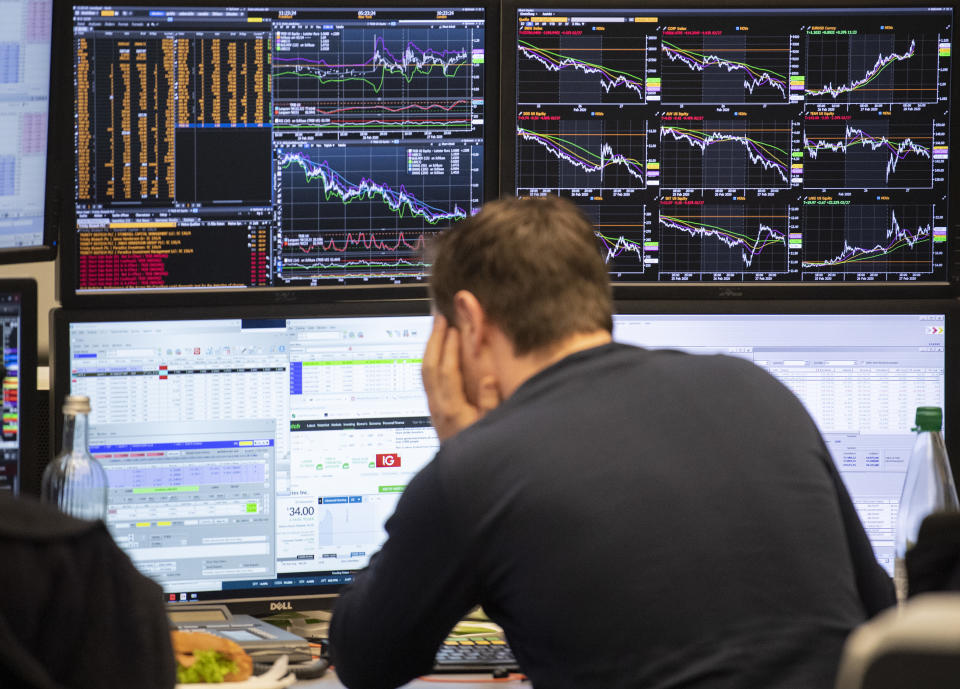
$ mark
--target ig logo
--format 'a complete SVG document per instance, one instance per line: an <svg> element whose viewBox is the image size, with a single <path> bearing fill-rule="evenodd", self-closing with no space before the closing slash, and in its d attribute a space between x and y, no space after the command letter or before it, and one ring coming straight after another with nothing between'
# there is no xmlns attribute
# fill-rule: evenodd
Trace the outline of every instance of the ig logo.
<svg viewBox="0 0 960 689"><path fill-rule="evenodd" d="M376 454L376 467L388 468L389 467L401 467L401 458L398 454L392 453L387 453L385 454Z"/></svg>

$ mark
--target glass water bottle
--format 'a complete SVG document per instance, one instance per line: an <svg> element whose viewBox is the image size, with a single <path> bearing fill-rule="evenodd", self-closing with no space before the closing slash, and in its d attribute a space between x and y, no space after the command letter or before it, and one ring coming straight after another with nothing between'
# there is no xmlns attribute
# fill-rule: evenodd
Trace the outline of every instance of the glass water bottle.
<svg viewBox="0 0 960 689"><path fill-rule="evenodd" d="M88 451L88 420L91 407L89 397L72 395L66 398L63 408L63 440L61 452L47 467L43 475L41 489L41 501L57 506L62 512L81 519L96 520L105 518L107 507L107 479L105 471L99 462Z"/></svg>

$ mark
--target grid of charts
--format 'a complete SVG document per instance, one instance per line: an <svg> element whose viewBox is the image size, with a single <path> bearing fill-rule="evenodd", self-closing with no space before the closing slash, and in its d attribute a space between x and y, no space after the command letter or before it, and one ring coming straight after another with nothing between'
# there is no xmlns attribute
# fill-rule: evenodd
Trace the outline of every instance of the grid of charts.
<svg viewBox="0 0 960 689"><path fill-rule="evenodd" d="M919 282L945 280L946 265L951 13L932 10L923 17L895 10L819 10L801 14L793 10L549 10L520 8L517 13L514 193L526 196L556 194L573 199L597 225L597 234L614 282Z"/></svg>

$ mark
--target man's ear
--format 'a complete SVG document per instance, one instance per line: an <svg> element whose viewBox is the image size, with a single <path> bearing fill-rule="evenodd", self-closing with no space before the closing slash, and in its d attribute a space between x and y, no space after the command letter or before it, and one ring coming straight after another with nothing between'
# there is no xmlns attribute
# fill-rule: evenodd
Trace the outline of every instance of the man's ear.
<svg viewBox="0 0 960 689"><path fill-rule="evenodd" d="M483 341L487 336L486 329L487 321L484 309L475 296L467 290L460 290L453 296L453 306L456 319L456 326L460 334L462 343L470 347L473 352L478 351Z"/></svg>

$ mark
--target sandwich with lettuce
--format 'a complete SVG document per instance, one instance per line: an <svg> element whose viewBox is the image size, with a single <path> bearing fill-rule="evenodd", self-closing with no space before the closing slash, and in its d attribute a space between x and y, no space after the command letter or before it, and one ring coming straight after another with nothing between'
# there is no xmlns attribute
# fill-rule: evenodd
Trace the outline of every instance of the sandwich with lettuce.
<svg viewBox="0 0 960 689"><path fill-rule="evenodd" d="M214 683L244 681L252 675L252 659L238 644L228 639L204 632L171 631L171 636L174 652L177 663L177 683Z"/></svg>

